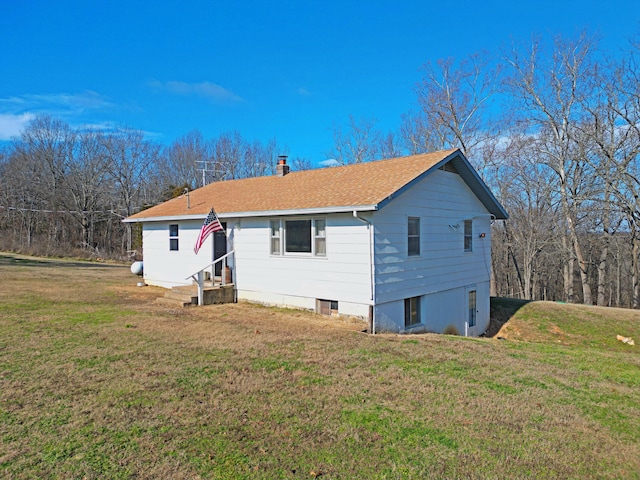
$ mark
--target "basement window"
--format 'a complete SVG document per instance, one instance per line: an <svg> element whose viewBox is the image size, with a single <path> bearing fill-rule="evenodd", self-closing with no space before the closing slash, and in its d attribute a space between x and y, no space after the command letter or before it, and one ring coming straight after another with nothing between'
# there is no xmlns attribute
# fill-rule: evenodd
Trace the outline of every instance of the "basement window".
<svg viewBox="0 0 640 480"><path fill-rule="evenodd" d="M169 227L169 243L170 251L178 251L179 249L178 232L178 224L170 224Z"/></svg>
<svg viewBox="0 0 640 480"><path fill-rule="evenodd" d="M420 297L412 297L404 299L404 309L405 327L410 327L421 323L420 314Z"/></svg>
<svg viewBox="0 0 640 480"><path fill-rule="evenodd" d="M323 315L327 315L331 316L338 315L338 301L318 299L316 301L316 312Z"/></svg>

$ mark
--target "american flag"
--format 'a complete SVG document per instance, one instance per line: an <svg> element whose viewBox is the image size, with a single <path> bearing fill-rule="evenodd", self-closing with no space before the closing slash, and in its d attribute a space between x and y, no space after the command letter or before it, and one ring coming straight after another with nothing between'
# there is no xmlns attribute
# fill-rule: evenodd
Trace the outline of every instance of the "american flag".
<svg viewBox="0 0 640 480"><path fill-rule="evenodd" d="M218 231L222 231L223 228L213 208L212 209L207 216L201 229L195 244L194 248L194 252L197 254L202 245L208 236L212 233Z"/></svg>

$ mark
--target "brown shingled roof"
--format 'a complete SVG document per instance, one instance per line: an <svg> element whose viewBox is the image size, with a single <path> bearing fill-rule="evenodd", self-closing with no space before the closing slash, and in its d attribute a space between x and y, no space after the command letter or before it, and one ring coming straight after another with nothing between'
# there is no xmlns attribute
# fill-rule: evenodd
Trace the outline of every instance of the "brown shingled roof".
<svg viewBox="0 0 640 480"><path fill-rule="evenodd" d="M258 212L269 212L375 206L452 154L456 149L338 167L292 172L284 176L270 176L215 182L190 192L189 209L185 197L175 198L131 216L125 221L150 220L157 217L192 216L205 216L213 206L220 216L229 216L234 213Z"/></svg>

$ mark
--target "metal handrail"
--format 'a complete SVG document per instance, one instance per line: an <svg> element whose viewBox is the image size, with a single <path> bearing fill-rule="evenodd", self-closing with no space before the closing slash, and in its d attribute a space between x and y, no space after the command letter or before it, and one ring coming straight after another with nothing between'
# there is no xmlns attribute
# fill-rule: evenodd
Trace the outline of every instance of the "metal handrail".
<svg viewBox="0 0 640 480"><path fill-rule="evenodd" d="M221 273L221 285L224 286L226 285L226 261L228 257L235 253L235 250L231 250L231 251L224 255L220 257L211 263L205 266L198 271L191 275L185 278L186 279L192 278L197 282L198 286L198 305L203 305L204 287L204 271L210 267L212 267L219 262L222 262ZM215 284L215 275L212 274L213 284Z"/></svg>
<svg viewBox="0 0 640 480"><path fill-rule="evenodd" d="M194 276L210 267L214 266L217 263L221 261L232 254L236 252L233 250L220 257L211 263L201 268L197 271L190 275L186 277L185 278L185 279L194 278L194 281L195 280Z"/></svg>

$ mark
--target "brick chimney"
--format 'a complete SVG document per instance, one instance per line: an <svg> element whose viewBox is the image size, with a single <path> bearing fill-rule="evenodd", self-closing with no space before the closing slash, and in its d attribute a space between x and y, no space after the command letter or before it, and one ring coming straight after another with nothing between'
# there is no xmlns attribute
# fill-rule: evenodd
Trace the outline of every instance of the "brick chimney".
<svg viewBox="0 0 640 480"><path fill-rule="evenodd" d="M282 155L278 156L278 162L276 168L276 176L284 176L288 174L290 170L290 168L286 163L287 159L287 155Z"/></svg>

